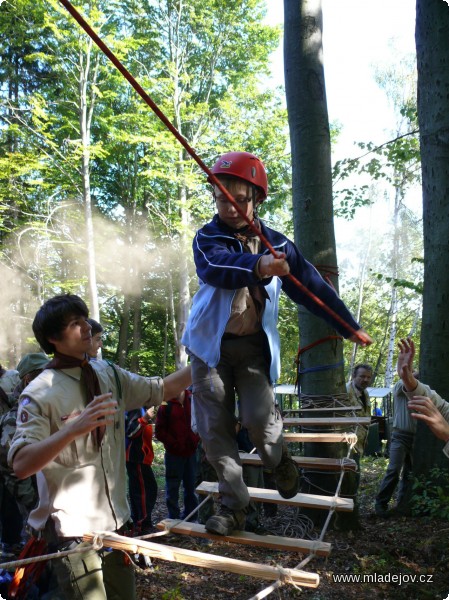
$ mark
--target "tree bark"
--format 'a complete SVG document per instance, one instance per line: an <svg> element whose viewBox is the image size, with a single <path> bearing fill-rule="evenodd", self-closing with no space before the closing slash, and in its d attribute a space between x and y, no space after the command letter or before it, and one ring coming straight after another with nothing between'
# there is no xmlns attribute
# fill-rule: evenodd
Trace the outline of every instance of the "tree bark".
<svg viewBox="0 0 449 600"><path fill-rule="evenodd" d="M284 0L285 15L284 56L286 93L291 143L293 210L295 241L307 259L321 271L329 274L332 285L338 290L336 248L333 221L333 210L330 136L322 54L322 17L321 0ZM345 394L342 344L340 340L332 340L319 344L303 354L299 368L300 394L317 395L327 398L338 393ZM303 347L336 334L334 330L322 320L299 308L300 344ZM330 494L334 493L338 480L334 475L307 474L308 492L317 493L319 488ZM305 456L345 456L348 450L335 444L305 444ZM345 492L350 494L356 484L348 473L345 477ZM349 515L345 527L358 528L357 512ZM314 514L312 518L316 520L323 515Z"/></svg>
<svg viewBox="0 0 449 600"><path fill-rule="evenodd" d="M448 240L449 220L449 8L446 3L439 0L416 0L416 28L415 32L418 75L418 115L422 169L424 249L424 276L423 309L420 348L420 376L422 381L428 384L444 397L448 398L449 380L449 320L447 307L449 302L449 278L447 268L449 261L449 245ZM441 451L442 443L435 438L426 427L419 424L415 443L414 474L428 474L430 466L437 465L447 469L447 460Z"/></svg>
<svg viewBox="0 0 449 600"><path fill-rule="evenodd" d="M94 232L90 180L90 159L91 125L95 101L95 89L98 71L99 55L96 56L93 69L91 65L93 41L89 40L85 55L81 47L79 55L79 67L80 71L79 84L79 123L82 149L81 168L84 213L85 217L88 273L88 284L91 316L96 320L100 321L96 271ZM89 87L91 91L90 98L88 91Z"/></svg>

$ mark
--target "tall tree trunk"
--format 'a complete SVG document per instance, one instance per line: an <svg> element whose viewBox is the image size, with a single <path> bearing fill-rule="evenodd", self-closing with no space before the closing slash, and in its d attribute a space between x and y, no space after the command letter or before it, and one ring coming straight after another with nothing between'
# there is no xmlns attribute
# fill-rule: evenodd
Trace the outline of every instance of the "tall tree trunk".
<svg viewBox="0 0 449 600"><path fill-rule="evenodd" d="M402 202L404 195L404 190L402 186L396 186L395 191L393 225L393 242L391 272L392 281L391 294L390 313L389 324L390 322L387 356L385 370L385 380L384 382L386 387L391 387L393 383L394 369L394 364L393 359L396 348L397 322L397 305L398 301L397 294L397 289L395 285L396 279L398 278L400 253L399 237L400 211ZM399 174L395 173L396 177Z"/></svg>
<svg viewBox="0 0 449 600"><path fill-rule="evenodd" d="M363 258L359 268L358 287L358 296L357 309L355 317L357 322L361 322L362 309L364 297L364 289L367 269L371 247L372 235L372 228L370 227L366 241ZM358 347L358 345L354 344L352 352L349 372L352 373L355 365Z"/></svg>
<svg viewBox="0 0 449 600"><path fill-rule="evenodd" d="M416 0L416 28L415 32L418 74L418 115L422 169L424 253L424 282L422 323L420 349L420 378L448 399L449 386L449 320L448 316L449 290L449 279L447 269L449 262L449 245L448 240L449 220L449 8L446 3L439 0ZM436 464L447 468L447 460L441 451L442 443L435 438L426 427L419 424L415 442L414 469L416 474L427 474L431 466Z"/></svg>
<svg viewBox="0 0 449 600"><path fill-rule="evenodd" d="M86 53L80 47L79 60L80 75L79 82L79 122L82 148L81 167L83 202L85 218L89 299L90 303L90 313L93 318L99 321L99 307L96 274L96 266L94 236L90 179L90 155L91 125L95 101L95 90L100 56L96 54L95 63L91 74L92 42L89 38Z"/></svg>
<svg viewBox="0 0 449 600"><path fill-rule="evenodd" d="M187 189L183 180L184 168L184 151L181 151L178 172L181 183L179 187L178 199L180 207L181 219L180 251L178 267L179 269L179 296L177 310L177 317L174 330L175 336L175 362L178 369L187 365L187 356L185 348L180 342L186 325L190 307L190 298L189 279L188 258L191 244L187 233L190 220L190 216L187 207Z"/></svg>
<svg viewBox="0 0 449 600"><path fill-rule="evenodd" d="M142 323L141 319L142 315L142 293L141 286L142 278L138 272L135 281L137 286L133 291L132 305L133 325L133 331L132 354L130 364L130 370L133 372L138 373L139 369L139 357L138 353L141 347L142 331Z"/></svg>
<svg viewBox="0 0 449 600"><path fill-rule="evenodd" d="M178 369L187 365L187 354L184 346L180 343L187 321L190 305L189 275L187 258L188 254L188 227L190 220L190 216L187 205L187 189L184 177L184 167L187 154L184 150L180 149L178 155L177 171L178 183L178 199L181 223L180 232L179 279L179 296L177 309L173 316L174 320L173 327L175 346L175 362ZM170 53L173 65L173 71L174 89L173 94L174 124L180 134L184 136L181 109L183 98L183 92L180 82L183 60L180 28L184 17L184 2L180 1L177 7L177 18L172 21L173 30L171 30L172 36L170 40Z"/></svg>
<svg viewBox="0 0 449 600"><path fill-rule="evenodd" d="M117 359L118 365L122 368L126 368L126 361L128 350L129 325L130 317L130 310L132 302L131 294L126 293L124 297L122 318L121 318L119 334L119 341L117 353L118 353Z"/></svg>
<svg viewBox="0 0 449 600"><path fill-rule="evenodd" d="M336 248L333 221L333 211L330 136L322 56L322 15L321 0L284 0L285 15L284 54L286 92L291 144L293 207L295 241L307 259L320 269L337 274ZM342 345L341 341L332 340L319 344L301 356L299 385L301 394L317 395L327 401L332 395L345 392ZM322 320L300 308L299 312L300 340L302 347L336 334L334 330ZM333 475L320 475L308 473L308 488L313 493L334 493L338 479ZM311 456L337 456L348 451L333 444L305 444L305 454ZM355 514L348 518L348 527L357 527L358 520ZM338 290L338 282L334 274L332 284ZM354 489L355 482L350 483L347 493ZM315 520L323 516L314 513Z"/></svg>

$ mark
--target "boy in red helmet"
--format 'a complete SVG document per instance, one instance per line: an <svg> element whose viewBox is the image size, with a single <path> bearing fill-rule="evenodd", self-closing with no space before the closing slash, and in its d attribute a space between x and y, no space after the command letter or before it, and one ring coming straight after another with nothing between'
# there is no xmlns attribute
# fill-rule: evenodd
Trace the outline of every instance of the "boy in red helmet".
<svg viewBox="0 0 449 600"><path fill-rule="evenodd" d="M285 498L292 498L298 491L298 471L283 442L281 418L275 409L273 385L279 377L280 365L279 335L277 329L278 300L281 288L294 301L324 319L346 338L368 346L372 340L359 326L332 287L327 284L313 266L307 262L293 243L282 234L265 226L257 217L256 208L267 197L268 183L264 164L255 156L246 152L232 152L222 155L211 170L232 196L247 218L242 217L218 187L212 187L217 211L211 222L198 231L193 242L194 258L200 286L194 298L183 340L191 359L195 421L208 459L217 472L221 502L220 513L209 518L205 525L207 530L218 535L228 535L235 529L244 529L246 509L249 503L248 491L243 479L235 433L235 395L239 398L241 419L266 468L273 469L278 491ZM309 298L286 275L290 272L348 324L348 330ZM278 252L276 257L263 247L259 238L248 225L247 220L255 225Z"/></svg>

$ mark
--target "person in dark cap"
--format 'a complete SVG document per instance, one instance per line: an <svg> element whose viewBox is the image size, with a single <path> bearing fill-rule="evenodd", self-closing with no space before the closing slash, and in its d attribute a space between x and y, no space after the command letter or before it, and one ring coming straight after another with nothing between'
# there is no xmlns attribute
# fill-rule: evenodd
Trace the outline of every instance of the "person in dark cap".
<svg viewBox="0 0 449 600"><path fill-rule="evenodd" d="M22 540L23 518L37 504L37 490L34 476L19 480L15 475L7 461L7 455L16 430L16 421L18 409L18 399L23 390L35 377L40 374L49 361L49 357L43 353L31 353L24 355L17 366L17 370L20 380L12 394L12 408L0 417L0 518L1 522L2 560L10 560L16 558L22 548Z"/></svg>

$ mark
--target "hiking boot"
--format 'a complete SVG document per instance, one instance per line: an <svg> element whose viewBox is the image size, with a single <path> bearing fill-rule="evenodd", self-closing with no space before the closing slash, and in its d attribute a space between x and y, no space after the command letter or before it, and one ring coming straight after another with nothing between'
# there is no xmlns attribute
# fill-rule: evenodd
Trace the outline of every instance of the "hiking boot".
<svg viewBox="0 0 449 600"><path fill-rule="evenodd" d="M244 530L245 526L246 514L246 510L238 510L234 511L223 505L221 505L219 513L211 516L206 522L205 527L208 532L218 535L224 536L228 536L235 530Z"/></svg>
<svg viewBox="0 0 449 600"><path fill-rule="evenodd" d="M285 446L283 448L281 461L274 470L275 481L277 490L282 497L288 499L293 497L298 493L299 485L299 475L297 465L292 459L289 452Z"/></svg>

